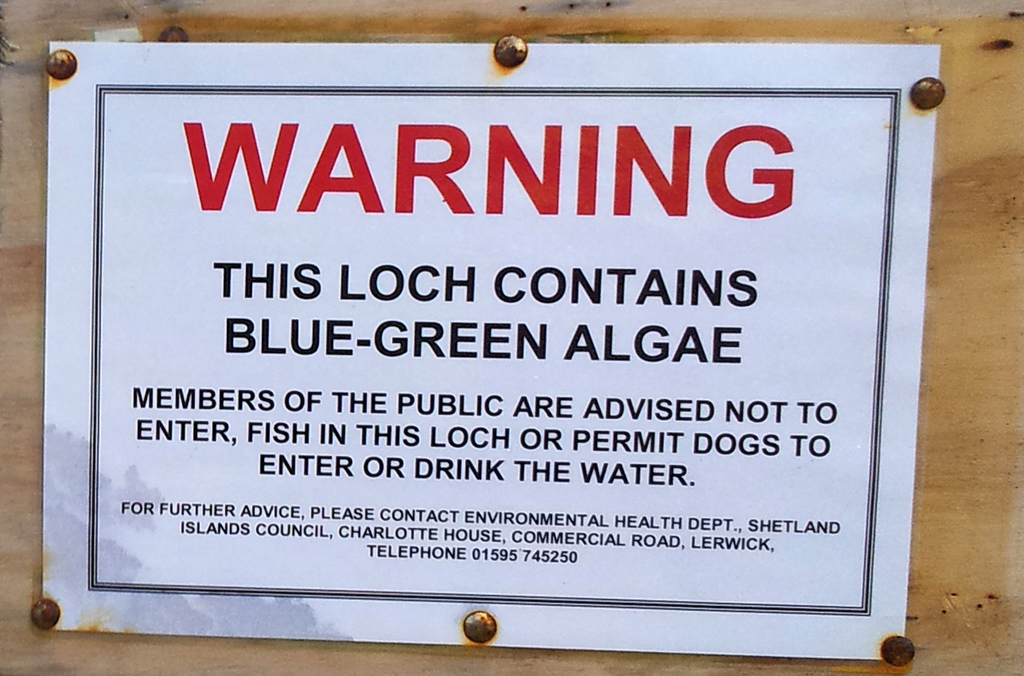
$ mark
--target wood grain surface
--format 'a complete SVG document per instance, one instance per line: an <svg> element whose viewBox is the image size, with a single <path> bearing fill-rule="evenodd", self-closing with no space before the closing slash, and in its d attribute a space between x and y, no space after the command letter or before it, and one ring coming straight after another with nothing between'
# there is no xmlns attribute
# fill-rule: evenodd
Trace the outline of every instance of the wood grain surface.
<svg viewBox="0 0 1024 676"><path fill-rule="evenodd" d="M266 0L187 2L176 0L19 0L3 7L0 126L0 675L255 674L278 675L444 674L755 674L904 673L875 663L437 647L42 632L31 627L28 613L39 591L42 566L40 522L46 83L43 67L49 39L92 39L96 31L137 28L143 39L154 39L166 25L182 25L194 41L331 41L488 40L512 31L538 41L809 41L937 43L943 46L941 75L950 94L938 111L938 126L907 635L917 644L917 674L1024 674L1024 493L1020 463L1022 373L1022 256L1024 225L1024 19L1015 15L1024 6L995 0L911 0L715 2L591 2L531 4L451 0L422 5L408 0L288 3Z"/></svg>

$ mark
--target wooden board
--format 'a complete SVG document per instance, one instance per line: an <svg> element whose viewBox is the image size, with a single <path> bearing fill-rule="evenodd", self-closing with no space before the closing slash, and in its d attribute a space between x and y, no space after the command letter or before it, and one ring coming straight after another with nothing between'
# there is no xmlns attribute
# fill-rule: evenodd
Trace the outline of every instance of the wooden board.
<svg viewBox="0 0 1024 676"><path fill-rule="evenodd" d="M512 31L534 40L585 40L933 42L943 45L942 77L951 93L939 109L935 194L930 251L914 531L907 634L917 645L916 671L928 674L1018 674L1024 671L1024 497L1019 456L1024 359L1022 353L1022 250L1024 246L1024 19L1007 15L1015 6L995 1L820 2L801 19L793 2L731 3L727 14L713 15L717 3L695 2L685 11L666 1L527 5L458 0L436 3L313 2L300 13L292 4L263 0L186 3L168 0L141 3L73 0L24 0L4 8L4 64L0 73L0 525L0 674L189 674L256 673L270 675L453 673L746 674L901 673L881 664L474 648L453 648L39 632L30 625L29 610L39 591L43 561L40 530L43 255L47 83L42 69L49 39L90 39L97 29L137 28L143 39L154 39L169 24L184 26L193 41L488 40Z"/></svg>

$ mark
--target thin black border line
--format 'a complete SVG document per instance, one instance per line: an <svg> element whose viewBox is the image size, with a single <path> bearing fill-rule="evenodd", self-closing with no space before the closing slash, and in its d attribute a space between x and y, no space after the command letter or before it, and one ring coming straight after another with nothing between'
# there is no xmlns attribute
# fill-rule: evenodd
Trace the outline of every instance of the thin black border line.
<svg viewBox="0 0 1024 676"><path fill-rule="evenodd" d="M868 89L791 88L785 89L753 88L689 88L685 89L621 87L591 88L556 87L522 87L512 88L436 86L304 86L142 85L97 85L103 94L210 95L245 95L330 96L344 95L363 96L416 96L439 97L454 96L477 97L528 97L547 96L570 97L642 97L773 98L890 98L900 90Z"/></svg>
<svg viewBox="0 0 1024 676"><path fill-rule="evenodd" d="M196 586L182 585L161 585L138 583L98 583L92 591L164 594L195 594L225 596L245 596L363 600L380 600L422 602L467 603L485 603L497 605L517 605L632 609L677 610L742 613L751 612L814 615L851 615L847 606L832 606L752 604L721 604L714 602L576 597L572 598L429 592L341 591L299 588Z"/></svg>
<svg viewBox="0 0 1024 676"><path fill-rule="evenodd" d="M102 266L103 168L104 164L103 139L105 96L102 87L97 87L96 94L95 146L94 169L93 240L92 311L91 362L90 442L89 527L88 578L90 590L97 584L98 552L98 520L94 518L99 509L99 492L96 478L99 473L99 451L98 444L100 425L99 413L100 365Z"/></svg>
<svg viewBox="0 0 1024 676"><path fill-rule="evenodd" d="M483 87L395 87L96 85L96 101L94 197L94 238L91 430L90 453L88 587L91 591L358 599L427 602L466 602L525 605L790 614L867 616L871 613L881 438L885 351L887 342L889 278L891 274L900 107L903 93L898 89L785 89L751 88L693 89L653 88L586 88L546 87L506 89ZM227 587L98 582L98 503L100 390L103 190L105 105L107 94L152 95L424 96L537 97L774 98L881 98L890 100L890 126L880 274L871 439L861 603L860 607L643 600L604 598L573 598L416 592L322 590L293 588Z"/></svg>
<svg viewBox="0 0 1024 676"><path fill-rule="evenodd" d="M902 91L896 90L890 114L890 140L887 165L885 218L880 267L878 319L876 342L876 368L872 417L872 432L871 449L872 455L867 508L870 526L866 535L862 605L869 616L871 611L874 564L874 553L879 476L879 465L881 460L882 406L884 395L885 358L888 329L888 310L894 228L896 178L898 166L899 111L902 104Z"/></svg>

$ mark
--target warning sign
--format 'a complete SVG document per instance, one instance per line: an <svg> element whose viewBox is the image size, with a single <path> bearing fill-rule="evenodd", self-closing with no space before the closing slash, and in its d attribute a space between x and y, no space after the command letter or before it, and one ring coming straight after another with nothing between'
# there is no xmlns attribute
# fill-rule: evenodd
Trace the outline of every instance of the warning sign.
<svg viewBox="0 0 1024 676"><path fill-rule="evenodd" d="M774 45L533 45L526 63L510 71L494 63L489 45L73 45L78 73L51 87L46 344L45 590L64 611L59 626L160 633L462 643L464 616L482 610L497 622L496 645L871 658L886 635L903 633L934 116L913 111L905 95L914 80L937 72L937 47Z"/></svg>

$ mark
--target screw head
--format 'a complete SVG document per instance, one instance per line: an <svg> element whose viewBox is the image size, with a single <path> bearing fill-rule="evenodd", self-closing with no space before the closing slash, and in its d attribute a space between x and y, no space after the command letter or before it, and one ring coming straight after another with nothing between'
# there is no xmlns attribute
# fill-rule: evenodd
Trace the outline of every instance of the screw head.
<svg viewBox="0 0 1024 676"><path fill-rule="evenodd" d="M63 81L69 79L76 73L78 64L76 56L71 51L64 49L58 49L51 53L48 58L46 64L46 72L54 79Z"/></svg>
<svg viewBox="0 0 1024 676"><path fill-rule="evenodd" d="M883 660L888 664L892 666L899 667L907 666L913 661L915 654L915 645L911 640L902 636L894 635L886 638L883 642L881 648L881 655Z"/></svg>
<svg viewBox="0 0 1024 676"><path fill-rule="evenodd" d="M463 632L467 639L478 644L484 644L492 640L495 636L497 632L497 622L494 616L486 611L475 611L468 614L463 620Z"/></svg>
<svg viewBox="0 0 1024 676"><path fill-rule="evenodd" d="M930 110L935 108L943 102L946 94L946 89L944 84L941 80L931 77L927 77L919 80L912 86L910 93L910 98L913 105L920 110Z"/></svg>
<svg viewBox="0 0 1024 676"><path fill-rule="evenodd" d="M514 35L508 35L501 38L495 43L493 52L495 60L502 66L506 68L514 68L520 65L526 60L528 53L528 47L526 41L519 37Z"/></svg>
<svg viewBox="0 0 1024 676"><path fill-rule="evenodd" d="M180 26L173 25L164 28L158 37L158 41L163 42L188 42L189 38L188 33Z"/></svg>
<svg viewBox="0 0 1024 676"><path fill-rule="evenodd" d="M53 628L58 623L61 613L59 605L53 600L48 598L40 598L34 605L31 611L31 618L34 625L42 630L48 630Z"/></svg>

